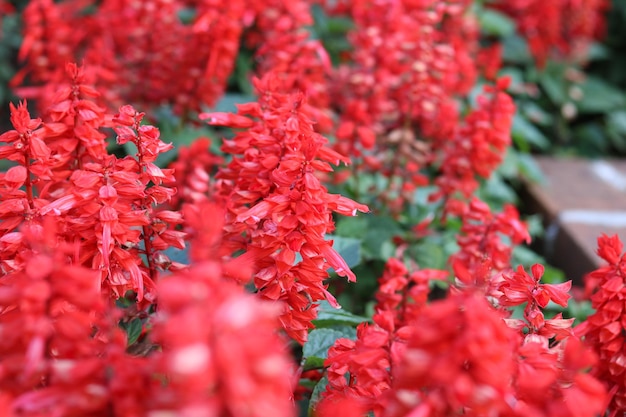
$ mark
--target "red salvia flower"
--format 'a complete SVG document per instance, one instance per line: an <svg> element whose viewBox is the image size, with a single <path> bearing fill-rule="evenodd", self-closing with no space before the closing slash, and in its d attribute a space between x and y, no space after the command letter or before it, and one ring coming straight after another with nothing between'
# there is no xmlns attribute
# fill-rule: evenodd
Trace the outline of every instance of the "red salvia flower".
<svg viewBox="0 0 626 417"><path fill-rule="evenodd" d="M510 379L516 368L515 353L516 336L502 321L500 313L493 309L480 295L468 293L459 295L427 305L411 324L411 335L402 358L392 369L393 381L391 389L388 393L389 401L382 416L402 416L409 415L424 416L465 415L474 416L497 415L510 415L510 403L514 401L514 393L510 384Z"/></svg>
<svg viewBox="0 0 626 417"><path fill-rule="evenodd" d="M65 68L69 82L65 85L61 84L52 86L56 91L45 96L51 102L44 106L47 110L44 115L46 136L46 142L55 154L55 179L65 181L73 169L80 169L85 162L96 161L106 155L106 135L100 130L104 127L108 127L109 123L106 119L106 110L95 102L101 95L93 86L96 76L90 68L80 67L73 63L68 63Z"/></svg>
<svg viewBox="0 0 626 417"><path fill-rule="evenodd" d="M498 290L501 294L498 299L499 305L506 306L514 306L526 303L524 311L524 317L529 324L529 331L532 333L541 333L546 323L541 309L545 308L548 304L551 301L563 307L566 307L570 298L569 291L571 287L571 281L559 284L539 284L545 268L541 264L536 264L531 267L532 272L532 276L527 273L521 265L518 267L516 272L511 274L503 274L499 283ZM556 323L548 324L548 329L560 326ZM568 322L571 326L572 321Z"/></svg>
<svg viewBox="0 0 626 417"><path fill-rule="evenodd" d="M0 143L7 144L0 147L0 158L16 162L18 165L8 169L6 173L0 174L0 251L1 274L22 270L25 259L22 253L23 245L22 234L17 230L20 225L38 221L41 207L46 204L46 200L40 199L36 191L36 186L41 185L40 181L50 180L52 176L53 161L50 148L45 144L45 130L41 128L41 119L31 119L25 102L21 102L17 107L10 103L11 115L11 122L15 129L4 133L0 136Z"/></svg>
<svg viewBox="0 0 626 417"><path fill-rule="evenodd" d="M436 270L416 270L410 273L400 260L392 258L387 263L383 275L379 280L379 288L376 295L377 303L372 325L363 322L357 329L357 340L338 339L328 353L328 358L325 363L327 367L328 386L316 411L320 417L330 417L332 412L345 403L354 402L358 408L371 411L377 416L384 415L388 392L392 383L392 371L402 361L408 338L413 330L414 321L421 317L423 309L426 308L430 281L447 277L447 272Z"/></svg>
<svg viewBox="0 0 626 417"><path fill-rule="evenodd" d="M146 389L147 382L140 360L124 355L126 340L120 330L110 325L116 315L108 308L98 286L98 272L67 263L74 257L75 248L59 240L54 219L47 217L41 225L27 224L22 230L26 247L30 254L22 271L13 273L0 280L0 331L5 336L0 343L0 389L3 394L2 415L10 417L56 415L68 416L89 415L99 416L115 411L128 416L130 397L141 398L137 393ZM119 366L119 358L124 358L125 369L132 369L138 385L125 384L124 391L116 390L114 386L122 380L128 382ZM94 329L100 332L94 338Z"/></svg>
<svg viewBox="0 0 626 417"><path fill-rule="evenodd" d="M470 197L478 187L478 178L487 179L503 160L504 152L511 142L510 134L515 110L515 106L511 97L504 92L509 83L509 79L499 79L495 87L486 88L487 95L480 96L478 100L478 108L473 110L466 118L463 125L456 133L453 139L443 144L445 150L440 169L441 173L435 181L439 188L438 192L431 196L431 201L443 197L453 200L459 197L456 193L466 198ZM446 207L446 212L454 213L453 206Z"/></svg>
<svg viewBox="0 0 626 417"><path fill-rule="evenodd" d="M212 124L247 128L232 139L224 142L223 151L235 156L226 168L217 173L221 188L220 193L228 202L227 210L226 237L234 250L243 249L248 253L237 259L257 261L257 270L254 276L254 283L262 297L287 302L282 319L286 331L298 341L304 342L315 315L316 302L325 298L334 305L338 305L323 283L328 276L326 270L330 267L353 282L356 278L345 262L332 247L332 241L326 240L325 235L334 229L332 214L355 215L357 211L368 211L367 207L341 196L329 194L317 176L317 172L331 172L331 165L347 159L326 147L327 140L314 131L311 120L300 110L304 101L302 95L283 94L279 76L271 73L255 83L260 95L259 103L240 105L238 115L227 116L221 113L200 115ZM296 253L303 259L296 262Z"/></svg>
<svg viewBox="0 0 626 417"><path fill-rule="evenodd" d="M216 196L215 184L211 180L217 170L217 167L223 164L223 158L210 152L211 140L204 137L199 137L188 147L179 147L176 161L172 162L169 168L173 170L175 181L177 185L177 193L172 198L170 203L172 207L176 208L180 207L183 203L191 203L201 201L207 198Z"/></svg>
<svg viewBox="0 0 626 417"><path fill-rule="evenodd" d="M533 416L540 417L561 416L594 417L605 411L606 392L600 382L585 371L596 363L596 356L584 346L577 337L572 336L553 346L549 346L548 337L530 334L525 339L519 350L519 359L517 376L515 382L516 396L517 400L514 405L516 416Z"/></svg>
<svg viewBox="0 0 626 417"><path fill-rule="evenodd" d="M159 311L154 323L152 337L164 350L150 358L158 371L167 376L167 382L152 392L152 412L189 413L203 415L262 416L288 417L296 414L291 400L292 385L290 376L293 372L284 343L277 333L279 307L275 305L256 299L230 280L221 279L224 272L219 255L220 240L224 215L220 208L212 203L202 202L185 207L187 224L199 233L194 236L192 243L192 260L194 264L190 269L173 274L159 282Z"/></svg>
<svg viewBox="0 0 626 417"><path fill-rule="evenodd" d="M94 162L84 163L83 169L74 171L69 179L71 186L67 194L46 205L41 210L43 214L54 213L66 224L65 233L68 240L78 239L82 241L80 263L101 271L103 285L117 296L123 295L127 290L136 290L139 302L146 296L148 301L153 301L156 295L154 285L159 269L169 269L173 265L162 252L169 247L184 248L184 233L169 227L183 222L179 213L160 209L175 193L175 189L169 186L174 180L171 170L158 168L154 163L159 154L172 148L160 140L158 128L148 125L140 125L143 115L130 106L123 106L113 120L119 143L133 142L137 149L137 154L120 159L107 155ZM146 258L146 265L142 258L142 253Z"/></svg>
<svg viewBox="0 0 626 417"><path fill-rule="evenodd" d="M603 0L557 0L549 2L545 2L538 0L508 0L495 2L492 6L506 13L514 19L521 34L528 42L530 50L539 66L543 67L549 57L563 57L577 59L584 58L591 42L603 32L605 18L604 14L610 3Z"/></svg>
<svg viewBox="0 0 626 417"><path fill-rule="evenodd" d="M626 256L623 252L623 244L617 235L612 236L602 235L598 240L598 255L606 261L606 265L588 274L585 281L587 292L592 293L591 298L592 306L596 311L586 321L576 328L576 333L584 336L585 343L592 347L599 357L599 362L591 372L605 384L611 396L609 407L609 415L613 417L626 413L626 344L624 335L626 334L626 306L624 302L626 298Z"/></svg>
<svg viewBox="0 0 626 417"><path fill-rule="evenodd" d="M461 286L474 286L482 288L486 294L491 294L495 291L497 286L498 274L510 268L512 249L511 245L516 245L524 242L529 243L530 239L526 226L519 218L519 214L513 206L505 205L501 213L493 213L486 203L474 198L469 204L463 208L462 221L462 226L456 241L461 249L451 257L451 263L454 269L455 275ZM502 239L506 236L512 243L508 244Z"/></svg>

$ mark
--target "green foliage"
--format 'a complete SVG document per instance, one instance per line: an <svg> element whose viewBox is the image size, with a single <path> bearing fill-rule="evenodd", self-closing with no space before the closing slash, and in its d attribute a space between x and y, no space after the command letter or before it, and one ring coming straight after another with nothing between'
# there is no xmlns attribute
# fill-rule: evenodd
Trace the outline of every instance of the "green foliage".
<svg viewBox="0 0 626 417"><path fill-rule="evenodd" d="M324 361L327 357L328 349L333 346L336 340L341 338L356 339L356 332L355 328L347 326L336 326L331 328L320 328L312 330L309 334L308 340L303 347L303 356L302 363L304 370L319 369L324 366Z"/></svg>
<svg viewBox="0 0 626 417"><path fill-rule="evenodd" d="M331 328L339 326L355 326L368 320L364 317L358 316L347 311L341 308L337 309L333 308L327 301L321 301L319 307L317 319L313 321L316 328Z"/></svg>
<svg viewBox="0 0 626 417"><path fill-rule="evenodd" d="M322 377L315 386L309 401L308 410L308 416L311 417L313 416L313 412L317 404L321 398L321 394L325 391L328 384L328 380L327 376Z"/></svg>
<svg viewBox="0 0 626 417"><path fill-rule="evenodd" d="M143 324L141 319L137 318L132 320L126 325L121 326L126 329L127 336L127 345L130 346L136 343L140 336L143 329Z"/></svg>
<svg viewBox="0 0 626 417"><path fill-rule="evenodd" d="M513 35L515 31L515 22L505 15L494 10L488 9L486 10L482 10L478 16L480 25L483 33L489 36L493 36L504 37Z"/></svg>

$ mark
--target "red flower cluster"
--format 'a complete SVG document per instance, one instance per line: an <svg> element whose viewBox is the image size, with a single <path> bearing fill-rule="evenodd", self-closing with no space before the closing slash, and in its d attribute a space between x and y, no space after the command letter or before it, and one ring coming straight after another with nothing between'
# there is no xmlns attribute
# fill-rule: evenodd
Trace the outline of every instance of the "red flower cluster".
<svg viewBox="0 0 626 417"><path fill-rule="evenodd" d="M539 284L545 268L538 264L531 267L531 276L520 266L515 273L503 275L500 279L498 289L494 295L499 306L517 306L525 304L523 316L524 320L506 319L507 324L518 331L523 338L519 351L518 368L514 384L517 401L514 408L517 416L594 416L605 409L605 391L598 380L585 371L596 363L597 358L579 339L571 329L574 319L563 319L561 314L546 320L542 311L551 301L563 307L567 306L571 285L570 281L560 284Z"/></svg>
<svg viewBox="0 0 626 417"><path fill-rule="evenodd" d="M417 186L433 183L443 216L460 216L459 252L450 259L457 280L446 300L430 302L431 281L449 279L449 271L409 268L399 259L390 259L379 282L373 319L357 327L356 340L340 339L328 350L324 370L314 369L318 380L325 371L328 383L314 412L319 417L374 415L380 417L416 416L591 417L609 408L612 417L626 410L624 291L626 263L619 238L601 237L599 253L609 264L589 276L596 312L586 324L572 330L573 319L545 316L549 302L566 307L571 284L542 284L543 266L510 270L512 246L530 239L513 206L496 213L473 196L479 184L497 168L507 147L515 106L506 92L508 80L499 80L478 99L476 108L462 108L481 68L493 79L499 64L497 45L483 49L471 0L346 0L321 2L327 13L348 16L355 25L348 36L353 48L335 71L320 41L310 35L312 1L160 0L126 2L113 0L33 0L24 10L25 37L19 56L27 65L13 80L23 94L37 98L43 117L31 119L25 101L10 109L14 129L0 135L0 157L13 163L0 177L0 415L8 417L206 415L241 417L294 416L294 380L301 376L288 353L288 337L305 344L322 299L339 307L326 282L330 269L353 282L357 278L333 246L334 214L353 216L369 207L329 191L324 184L337 165L356 159L355 175L364 170L384 186L373 191L391 213L414 201ZM218 112L200 114L211 125L236 129L222 145L223 156L212 155L207 137L195 142L166 170L156 160L169 149L156 127L143 123L146 115L123 103L171 106L184 121L219 99L232 73L242 42L252 50L257 102L240 104L235 114ZM587 43L595 29L602 0L558 0L561 9L531 0L515 0L495 6L516 18L539 62L548 55L548 43L569 54L562 42L568 36ZM184 248L190 240L189 266L172 262L167 251ZM130 156L109 155L107 136L111 131ZM555 19L539 29L536 17L547 10ZM523 319L511 318L509 307L523 307ZM82 59L88 67L66 63ZM320 132L332 132L332 144Z"/></svg>
<svg viewBox="0 0 626 417"><path fill-rule="evenodd" d="M467 293L455 296L427 305L411 323L411 334L402 358L392 369L393 379L392 390L388 393L390 398L383 415L388 417L415 416L425 417L461 415L465 416L510 415L515 399L510 383L516 369L515 350L516 339L513 332L505 326L500 314L496 311L478 294Z"/></svg>
<svg viewBox="0 0 626 417"><path fill-rule="evenodd" d="M501 213L494 214L486 203L474 198L466 208L461 217L463 224L457 239L460 250L450 258L456 277L462 286L476 286L482 288L489 295L495 288L495 281L499 273L510 268L512 247L502 239L506 236L514 246L524 242L529 243L530 239L526 226L519 218L519 214L513 206L506 205Z"/></svg>
<svg viewBox="0 0 626 417"><path fill-rule="evenodd" d="M504 78L497 81L496 87L488 87L484 90L491 96L478 96L478 108L473 110L466 118L463 125L452 139L447 141L443 146L445 150L440 169L440 174L435 181L440 190L431 197L432 201L442 197L453 200L447 202L446 211L459 213L454 202L457 198L457 193L468 199L478 188L478 178L487 179L503 160L505 151L511 142L510 135L515 108L512 98L503 91L508 87L509 79Z"/></svg>
<svg viewBox="0 0 626 417"><path fill-rule="evenodd" d="M167 226L182 223L182 218L179 213L154 208L169 201L176 190L165 185L174 181L171 171L159 169L154 163L159 154L171 148L160 140L158 129L150 125L139 126L144 115L125 105L112 120L120 143L133 142L137 149L137 155L119 159L111 155L103 154L73 171L65 186L64 195L41 208L41 214L54 213L65 226L64 235L67 241L82 241L80 257L80 263L101 271L102 275L101 281L118 296L129 290L136 291L140 302L146 294L149 301L155 301L154 284L157 277L157 268L168 269L171 265L166 256L156 254L171 246L184 249L184 234ZM140 254L146 255L147 265L144 264Z"/></svg>
<svg viewBox="0 0 626 417"><path fill-rule="evenodd" d="M331 71L330 59L321 42L310 38L309 31L305 28L314 24L310 9L312 3L308 0L292 0L287 3L279 0L267 0L255 3L257 16L252 32L248 37L248 45L257 47L256 54L258 65L255 71L256 76L261 78L270 72L280 77L284 93L303 93L308 98L303 105L316 123L316 129L321 132L329 132L334 125L329 110L331 99L328 90L328 81Z"/></svg>
<svg viewBox="0 0 626 417"><path fill-rule="evenodd" d="M222 213L218 207L204 202L186 209L188 225L200 233L193 246L209 243L210 252L194 251L194 267L167 277L158 284L160 312L151 319L150 343L159 343L161 349L144 358L126 353L126 337L115 324L121 312L101 295L98 271L74 265L75 244L65 244L56 232L53 217L46 218L41 225L29 225L23 228L24 246L29 255L22 271L5 276L0 282L0 332L4 335L0 344L0 408L4 417L72 416L142 416L170 413L183 415L294 416L291 375L293 371L283 340L276 333L278 314L276 307L256 300L237 285L221 277L227 266L216 259L222 227L219 223Z"/></svg>
<svg viewBox="0 0 626 417"><path fill-rule="evenodd" d="M328 387L318 407L318 416L323 417L330 416L347 401L356 401L359 408L372 411L376 417L384 414L388 392L392 383L392 370L396 368L404 356L408 338L414 328L414 322L421 316L426 305L430 280L447 278L447 272L436 270L417 270L410 273L401 261L393 258L388 261L383 275L379 281L380 286L376 297L378 302L372 325L363 322L357 329L357 340L340 339L329 349L327 362Z"/></svg>
<svg viewBox="0 0 626 417"><path fill-rule="evenodd" d="M525 303L524 316L526 323L520 320L508 320L509 324L518 329L527 328L528 333L543 335L548 339L556 336L558 341L572 334L570 329L574 319L563 320L560 314L553 319L545 320L542 310L551 301L565 308L570 297L568 292L571 288L571 281L559 284L539 284L545 268L539 264L534 264L532 268L532 277L520 265L515 273L502 275L498 288L498 305L503 306L517 306Z"/></svg>
<svg viewBox="0 0 626 417"><path fill-rule="evenodd" d="M547 2L539 0L507 0L494 2L493 7L503 11L513 18L517 24L518 29L528 42L529 47L539 66L544 66L550 55L557 54L579 60L585 58L588 45L604 31L604 14L610 3L606 0L556 0Z"/></svg>
<svg viewBox="0 0 626 417"><path fill-rule="evenodd" d="M180 147L178 153L176 160L169 165L169 168L173 170L173 174L177 185L177 192L172 198L170 203L172 207L179 208L184 203L193 203L202 201L208 198L214 198L216 194L211 178L223 163L223 158L214 154L210 151L211 142L209 138L203 137L199 137L188 147Z"/></svg>
<svg viewBox="0 0 626 417"><path fill-rule="evenodd" d="M23 270L3 277L0 283L0 330L5 337L0 345L0 407L3 416L12 417L61 415L74 416L141 415L139 410L146 410L149 403L144 393L149 390L152 378L145 359L126 354L126 336L116 324L120 311L112 309L109 301L103 297L99 287L99 271L78 266L75 261L76 244L65 243L58 234L53 217L47 217L39 224L25 225L22 229L24 250L29 254Z"/></svg>
<svg viewBox="0 0 626 417"><path fill-rule="evenodd" d="M297 94L283 94L280 76L272 73L255 82L260 97L259 102L240 105L238 114L211 113L200 115L212 125L224 125L236 128L246 128L230 140L226 140L222 149L234 157L227 167L218 172L220 193L227 201L226 239L230 241L233 251L242 249L247 252L238 259L256 260L254 283L262 297L287 302L282 318L283 325L288 334L303 343L316 315L316 302L325 299L337 306L336 302L323 283L328 276L326 270L330 267L353 282L356 278L345 262L332 247L332 241L326 240L325 235L333 231L332 212L352 216L358 211L367 212L368 208L342 196L329 194L316 175L320 172L332 172L331 164L348 163L347 159L325 146L328 140L314 131L312 122L302 110L304 96Z"/></svg>
<svg viewBox="0 0 626 417"><path fill-rule="evenodd" d="M167 384L159 384L150 396L155 404L151 409L181 415L223 415L257 417L266 416L289 417L294 415L291 375L294 371L284 342L275 331L278 326L278 306L255 299L234 282L222 278L229 266L218 259L223 213L217 205L201 202L185 208L186 224L196 233L191 245L196 249L192 252L193 267L163 279L159 284L159 310L155 319L151 338L163 347L163 352L149 357L157 372L167 375Z"/></svg>
<svg viewBox="0 0 626 417"><path fill-rule="evenodd" d="M480 97L478 106L463 122L460 117L459 98L465 98L477 79L477 58L483 56L478 40L479 28L475 17L471 14L469 1L416 2L408 1L360 1L325 2L328 10L335 14L346 14L354 21L355 27L349 34L353 49L349 61L338 68L332 79L331 90L337 99L336 110L339 116L336 148L340 153L357 156L356 167L362 170L381 173L388 179L384 189L370 191L380 194L384 205L392 211L400 211L404 204L413 202L415 189L429 181L424 174L424 168L434 167L442 171L435 183L441 189L432 198L453 197L458 193L467 198L476 190L479 178L487 178L502 160L503 151L510 142L509 133L515 109L511 99L504 92L506 81L499 81L496 87L487 90L491 97ZM496 71L490 63L490 73Z"/></svg>
<svg viewBox="0 0 626 417"><path fill-rule="evenodd" d="M617 235L611 236L602 235L598 240L598 255L608 263L606 265L591 273L586 278L586 286L589 293L594 292L591 296L592 306L596 311L582 324L576 328L577 333L584 336L585 342L593 348L599 357L600 361L594 369L592 373L605 383L611 396L611 401L609 406L610 416L614 417L626 413L626 304L626 256L623 252L623 245Z"/></svg>
<svg viewBox="0 0 626 417"><path fill-rule="evenodd" d="M18 90L25 96L46 99L46 90L54 87L63 78L65 63L85 60L97 76L97 88L107 94L101 101L113 109L128 102L145 107L167 103L172 104L176 112L186 118L206 105L214 105L221 96L235 64L242 32L254 20L254 14L243 1L214 1L152 0L127 3L123 1L65 1L37 0L28 3L23 13L24 37L19 58L27 63L12 82L21 86L26 78L30 86Z"/></svg>

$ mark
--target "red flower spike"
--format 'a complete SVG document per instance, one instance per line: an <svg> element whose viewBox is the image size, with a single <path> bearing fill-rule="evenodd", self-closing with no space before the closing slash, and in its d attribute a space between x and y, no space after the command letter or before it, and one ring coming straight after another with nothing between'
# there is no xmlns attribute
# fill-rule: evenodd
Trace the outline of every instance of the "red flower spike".
<svg viewBox="0 0 626 417"><path fill-rule="evenodd" d="M119 380L119 355L125 355L126 341L120 330L110 322L115 319L115 313L109 310L97 285L99 277L97 271L67 264L76 248L59 239L56 219L47 217L41 225L24 227L21 231L28 256L23 271L5 275L0 286L0 328L13 335L0 343L0 368L4 369L0 377L0 387L3 394L2 410L9 415L48 415L56 413L67 415L98 414L115 410L122 412L138 388L145 390L147 381L141 361L130 357L125 358L125 367L132 369L139 386L125 383L124 397L113 396L114 386L109 380ZM135 409L145 410L137 401ZM94 329L100 333L94 338Z"/></svg>
<svg viewBox="0 0 626 417"><path fill-rule="evenodd" d="M158 384L152 392L151 411L156 412L183 413L193 410L210 414L291 417L295 411L291 402L292 384L290 376L293 372L283 339L277 334L279 305L262 302L245 293L240 286L222 278L223 266L220 259L222 231L219 222L221 209L213 203L206 201L184 207L188 225L198 232L192 236L191 252L195 262L190 269L172 275L159 282L159 316L154 323L152 336L164 349L150 357L156 371L167 375L168 384ZM212 222L218 218L218 225Z"/></svg>
<svg viewBox="0 0 626 417"><path fill-rule="evenodd" d="M392 258L387 263L383 275L379 280L379 289L376 296L377 302L372 326L364 322L357 329L357 340L339 339L329 350L327 362L329 383L318 408L320 415L333 410L347 398L356 398L359 402L359 408L373 411L376 416L383 415L392 379L391 371L405 354L407 341L414 331L413 322L421 316L427 303L430 281L447 278L447 272L435 270L416 270L410 273L401 260ZM346 380L348 373L350 378Z"/></svg>
<svg viewBox="0 0 626 417"><path fill-rule="evenodd" d="M216 176L219 186L217 200L226 201L226 241L231 242L233 251L243 249L246 253L235 259L256 260L254 282L262 297L286 302L288 307L283 313L282 321L288 334L303 342L314 318L316 302L325 299L334 305L338 305L323 283L328 276L326 270L332 267L338 274L353 282L356 278L346 263L332 247L332 241L325 240L325 235L334 229L332 213L355 215L357 211L368 211L367 207L341 196L329 194L319 178L319 173L331 170L330 164L344 159L326 148L327 140L314 131L310 118L305 111L306 103L301 94L284 94L280 76L273 73L255 81L259 92L259 105L240 105L240 115L219 117L232 123L231 127L246 127L248 123L241 125L243 114L253 125L238 133L232 140L224 142L223 151L235 156L226 168L219 170ZM296 251L301 255L302 260L296 263Z"/></svg>
<svg viewBox="0 0 626 417"><path fill-rule="evenodd" d="M493 309L481 298L471 294L466 294L439 301L425 307L412 325L413 331L408 341L405 353L393 368L393 383L386 395L388 401L382 416L422 415L427 416L451 415L459 413L472 416L479 416L491 414L512 415L509 402L515 395L509 381L516 368L515 353L516 335L505 326L499 313ZM477 327L481 331L469 330Z"/></svg>
<svg viewBox="0 0 626 417"><path fill-rule="evenodd" d="M593 293L591 300L595 313L588 317L587 321L575 329L578 335L584 336L585 343L593 349L599 358L599 362L592 370L592 374L603 382L610 394L608 407L609 415L615 416L626 412L626 387L624 376L626 369L626 344L623 336L626 328L626 306L623 301L626 296L626 254L622 254L623 244L617 235L611 236L603 235L598 238L598 254L608 263L584 277L587 293Z"/></svg>
<svg viewBox="0 0 626 417"><path fill-rule="evenodd" d="M525 224L520 219L516 208L506 205L502 213L492 213L488 205L478 199L474 198L464 210L461 217L463 224L457 242L460 248L459 252L453 255L451 261L457 277L463 286L475 286L481 288L488 294L497 296L496 292L501 273L510 268L510 264L512 249L511 245L505 244L502 239L502 235L508 236L513 245L528 242L530 238Z"/></svg>
<svg viewBox="0 0 626 417"><path fill-rule="evenodd" d="M609 3L602 0L589 0L585 1L561 0L548 3L537 0L512 0L505 2L500 2L491 6L509 15L515 22L519 32L527 41L538 66L543 67L549 57L566 57L572 59L580 59L585 56L590 45L604 29L605 15Z"/></svg>

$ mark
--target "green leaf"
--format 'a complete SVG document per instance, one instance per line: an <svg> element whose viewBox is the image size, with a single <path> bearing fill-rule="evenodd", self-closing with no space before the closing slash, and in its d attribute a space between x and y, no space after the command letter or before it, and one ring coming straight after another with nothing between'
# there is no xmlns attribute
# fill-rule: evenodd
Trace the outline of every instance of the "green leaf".
<svg viewBox="0 0 626 417"><path fill-rule="evenodd" d="M346 261L347 265L351 268L357 265L361 262L361 240L356 238L337 236L329 236L334 242L333 247L342 257Z"/></svg>
<svg viewBox="0 0 626 417"><path fill-rule="evenodd" d="M327 357L328 349L333 346L336 340L341 338L356 339L356 331L353 327L345 326L341 326L333 328L325 328L315 329L310 332L307 342L303 345L303 365L305 370L318 368L322 368L324 361Z"/></svg>
<svg viewBox="0 0 626 417"><path fill-rule="evenodd" d="M618 133L622 134L626 134L626 110L619 109L608 114L607 119L607 123L610 128Z"/></svg>
<svg viewBox="0 0 626 417"><path fill-rule="evenodd" d="M515 35L509 36L503 39L503 58L504 62L516 64L522 64L531 62L532 58L527 43L522 37Z"/></svg>
<svg viewBox="0 0 626 417"><path fill-rule="evenodd" d="M573 129L572 135L576 142L578 151L588 157L599 156L607 152L610 144L604 126L594 121L583 124Z"/></svg>
<svg viewBox="0 0 626 417"><path fill-rule="evenodd" d="M237 109L236 104L242 104L256 101L255 100L255 96L247 94L231 93L225 93L215 106L213 110L217 112L223 112L236 113Z"/></svg>
<svg viewBox="0 0 626 417"><path fill-rule="evenodd" d="M526 223L529 233L532 238L541 237L545 234L545 228L543 224L543 219L541 214L532 214L534 215L529 215L524 218L524 222Z"/></svg>
<svg viewBox="0 0 626 417"><path fill-rule="evenodd" d="M360 215L352 217L341 217L337 222L335 234L340 236L356 238L364 238L368 229L369 215Z"/></svg>
<svg viewBox="0 0 626 417"><path fill-rule="evenodd" d="M178 14L178 18L181 23L185 25L189 25L193 23L193 22L196 17L196 11L192 8L183 8L179 10Z"/></svg>
<svg viewBox="0 0 626 417"><path fill-rule="evenodd" d="M516 193L510 185L506 183L498 172L494 172L488 180L483 185L478 192L479 197L489 203L492 203L498 205L505 203L516 203L518 198Z"/></svg>
<svg viewBox="0 0 626 417"><path fill-rule="evenodd" d="M443 247L437 242L430 240L425 240L415 245L411 249L411 253L415 258L416 261L421 269L427 268L432 269L445 269L447 260L444 253Z"/></svg>
<svg viewBox="0 0 626 417"><path fill-rule="evenodd" d="M506 37L513 34L515 31L515 22L504 14L491 9L483 9L478 15L478 19L483 32L487 35L493 36Z"/></svg>
<svg viewBox="0 0 626 417"><path fill-rule="evenodd" d="M511 260L511 265L523 265L527 267L537 263L545 264L545 259L541 256L527 247L523 246L518 246L513 249Z"/></svg>
<svg viewBox="0 0 626 417"><path fill-rule="evenodd" d="M545 181L544 175L539 166L530 154L524 153L518 153L517 159L519 170L523 175L532 181L541 182Z"/></svg>
<svg viewBox="0 0 626 417"><path fill-rule="evenodd" d="M576 318L576 322L587 320L588 316L592 315L595 311L592 306L590 301L585 300L579 302L574 300L570 300L567 309L567 316Z"/></svg>
<svg viewBox="0 0 626 417"><path fill-rule="evenodd" d="M316 328L327 328L339 325L343 325L356 326L364 322L368 321L366 318L355 315L343 309L335 309L326 301L321 301L319 305L318 316L313 322Z"/></svg>
<svg viewBox="0 0 626 417"><path fill-rule="evenodd" d="M616 108L623 107L626 103L624 95L617 87L593 76L589 76L581 87L583 94L583 98L578 104L578 110L582 113L601 113L610 111Z"/></svg>
<svg viewBox="0 0 626 417"><path fill-rule="evenodd" d="M626 110L618 110L608 114L606 121L607 123L607 134L610 139L612 144L618 151L622 152L626 152Z"/></svg>
<svg viewBox="0 0 626 417"><path fill-rule="evenodd" d="M372 216L369 222L368 227L363 242L363 249L369 258L376 259L387 260L390 247L392 245L391 240L393 237L402 233L402 231L398 225L398 223L391 218L386 216Z"/></svg>
<svg viewBox="0 0 626 417"><path fill-rule="evenodd" d="M328 384L328 379L326 375L321 378L315 387L313 391L310 399L309 404L308 416L311 417L314 415L315 409L321 398L321 394L325 391Z"/></svg>
<svg viewBox="0 0 626 417"><path fill-rule="evenodd" d="M550 142L542 132L524 117L519 114L515 114L513 121L512 132L512 137L516 145L523 150L530 150L528 144L542 150L546 150L550 146Z"/></svg>
<svg viewBox="0 0 626 417"><path fill-rule="evenodd" d="M509 147L506 152L504 159L500 166L498 167L497 171L503 178L507 179L516 179L519 175L519 165L517 159L518 151L517 153L513 147Z"/></svg>
<svg viewBox="0 0 626 417"><path fill-rule="evenodd" d="M135 318L128 324L126 329L127 335L127 345L130 346L137 342L138 339L141 334L143 328L143 324L140 318Z"/></svg>
<svg viewBox="0 0 626 417"><path fill-rule="evenodd" d="M607 59L611 57L609 48L605 45L597 42L592 42L588 49L586 59L590 61Z"/></svg>
<svg viewBox="0 0 626 417"><path fill-rule="evenodd" d="M569 99L567 92L568 83L565 77L565 66L552 63L548 63L545 69L541 74L539 80L540 85L552 102L558 106L565 104Z"/></svg>
<svg viewBox="0 0 626 417"><path fill-rule="evenodd" d="M535 125L546 126L550 126L553 122L554 117L550 114L543 108L534 101L529 101L524 103L521 109L521 112L527 120Z"/></svg>

